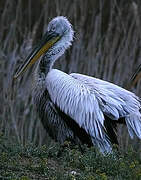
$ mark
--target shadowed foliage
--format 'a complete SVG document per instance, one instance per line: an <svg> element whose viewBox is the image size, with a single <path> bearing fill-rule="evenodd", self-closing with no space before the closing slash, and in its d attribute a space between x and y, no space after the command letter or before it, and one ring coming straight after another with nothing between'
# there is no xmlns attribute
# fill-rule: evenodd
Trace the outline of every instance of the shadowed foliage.
<svg viewBox="0 0 141 180"><path fill-rule="evenodd" d="M100 153L93 147L92 148L82 147L85 149L85 153L82 155L77 146L70 148L69 143L68 144L62 153L62 155L58 158L58 150L60 150L60 145L58 144L55 145L51 144L48 146L44 145L40 147L38 147L31 143L23 146L14 142L10 142L5 138L0 135L0 179L7 179L30 180L32 179L37 180L76 180L113 180L111 179L118 180L130 180L134 179L139 180L141 177L141 160L138 153L131 148L123 152L116 157L116 150L114 157L113 154L104 156Z"/></svg>

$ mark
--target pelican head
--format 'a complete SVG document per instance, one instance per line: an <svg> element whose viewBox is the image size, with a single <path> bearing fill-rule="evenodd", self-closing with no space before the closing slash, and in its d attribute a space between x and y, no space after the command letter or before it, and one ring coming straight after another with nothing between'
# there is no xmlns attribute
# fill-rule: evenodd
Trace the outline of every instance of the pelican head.
<svg viewBox="0 0 141 180"><path fill-rule="evenodd" d="M47 28L47 31L42 38L35 48L32 51L26 59L24 63L17 72L14 77L15 80L33 64L39 59L41 55L46 55L48 60L52 62L53 62L61 56L64 52L71 44L71 43L73 40L74 30L73 32L72 26L66 17L60 16L59 16L50 21Z"/></svg>

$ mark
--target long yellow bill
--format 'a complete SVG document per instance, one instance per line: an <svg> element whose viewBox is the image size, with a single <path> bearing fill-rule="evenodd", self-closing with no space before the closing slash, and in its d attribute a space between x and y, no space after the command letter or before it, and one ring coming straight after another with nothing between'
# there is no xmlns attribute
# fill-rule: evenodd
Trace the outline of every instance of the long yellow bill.
<svg viewBox="0 0 141 180"><path fill-rule="evenodd" d="M61 37L54 33L46 33L43 37L39 44L37 45L26 59L25 63L22 65L14 76L14 79L16 79L23 73L32 65L40 58L40 56L47 52L47 50L55 44L60 38Z"/></svg>
<svg viewBox="0 0 141 180"><path fill-rule="evenodd" d="M141 77L141 63L140 65L136 71L131 78L131 87L135 85Z"/></svg>

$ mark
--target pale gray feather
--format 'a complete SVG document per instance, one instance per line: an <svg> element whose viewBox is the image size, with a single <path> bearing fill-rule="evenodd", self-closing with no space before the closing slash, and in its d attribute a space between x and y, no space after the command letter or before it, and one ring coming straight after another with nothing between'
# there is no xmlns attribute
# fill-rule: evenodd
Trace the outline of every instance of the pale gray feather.
<svg viewBox="0 0 141 180"><path fill-rule="evenodd" d="M104 121L104 114L108 116L113 120L117 121L120 118L124 117L127 125L130 136L132 137L136 134L141 139L141 116L139 111L140 107L140 103L139 98L132 93L122 88L111 83L84 75L78 74L71 74L69 75L56 69L52 69L48 74L46 78L46 86L52 101L66 114L68 115L78 123L80 127L84 128L91 137L94 145L95 144L100 148L101 152L105 151L110 152L111 150L111 144L105 132Z"/></svg>
<svg viewBox="0 0 141 180"><path fill-rule="evenodd" d="M63 144L65 140L70 139L77 144L85 143L89 145L96 145L102 153L107 152L111 152L113 143L119 144L118 143L115 131L116 129L116 123L122 119L125 120L131 138L133 138L135 135L141 139L141 126L140 99L134 94L118 86L108 82L81 74L74 73L69 75L56 69L51 69L54 63L65 51L71 45L74 36L74 32L70 23L64 16L60 16L53 19L49 24L46 32L38 46L33 50L27 59L27 61L15 76L17 78L28 66L32 64L38 56L42 52L47 48L45 53L37 66L35 79L34 94L34 101L37 107L40 117L45 128L52 138L53 138ZM41 44L45 48L41 49ZM53 44L53 38L55 40ZM52 46L50 42L52 42Z"/></svg>

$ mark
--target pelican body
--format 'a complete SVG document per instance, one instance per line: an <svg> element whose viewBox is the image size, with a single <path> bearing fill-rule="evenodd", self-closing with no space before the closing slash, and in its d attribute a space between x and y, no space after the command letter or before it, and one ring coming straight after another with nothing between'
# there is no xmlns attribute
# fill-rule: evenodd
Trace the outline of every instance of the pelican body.
<svg viewBox="0 0 141 180"><path fill-rule="evenodd" d="M127 125L128 131L132 139L135 136L141 139L141 118L140 107L141 109L140 99L135 94L109 82L104 81L99 79L77 73L67 74L59 70L52 68L55 61L64 53L67 48L69 48L73 40L74 32L70 23L64 16L60 16L53 19L48 25L47 31L37 46L33 50L27 58L25 62L14 77L15 79L39 59L40 56L43 55L37 66L35 78L36 83L33 90L34 101L43 125L49 135L55 140L63 144L67 140L79 145L84 144L90 146L94 145L103 153L112 153L112 144L118 144L116 132L116 127L118 123L124 123Z"/></svg>

